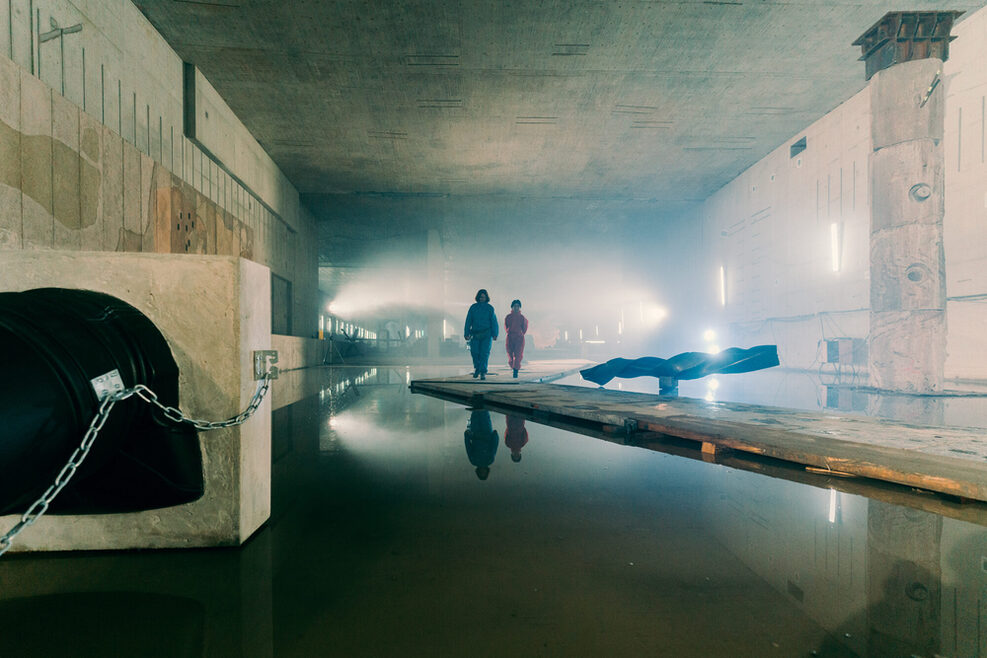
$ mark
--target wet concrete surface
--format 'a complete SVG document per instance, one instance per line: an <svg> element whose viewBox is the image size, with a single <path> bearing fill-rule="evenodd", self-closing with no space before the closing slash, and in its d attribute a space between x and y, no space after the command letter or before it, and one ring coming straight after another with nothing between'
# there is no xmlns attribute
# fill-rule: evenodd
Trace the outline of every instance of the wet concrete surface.
<svg viewBox="0 0 987 658"><path fill-rule="evenodd" d="M475 410L408 392L409 379L450 373L379 367L324 369L317 393L273 412L273 519L242 549L4 556L0 564L0 654L7 656L586 656L609 655L709 656L986 655L987 528L907 507L609 442L485 410Z"/></svg>

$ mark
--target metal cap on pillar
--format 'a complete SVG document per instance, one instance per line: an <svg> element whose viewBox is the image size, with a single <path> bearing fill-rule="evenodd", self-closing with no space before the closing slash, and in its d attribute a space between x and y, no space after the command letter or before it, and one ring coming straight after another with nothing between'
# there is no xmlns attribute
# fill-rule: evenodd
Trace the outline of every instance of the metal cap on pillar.
<svg viewBox="0 0 987 658"><path fill-rule="evenodd" d="M851 44L861 46L862 53L861 60L865 62L866 79L870 80L874 74L895 64L919 59L936 58L944 61L948 59L949 42L955 39L950 33L954 20L965 12L959 11L900 11L889 12Z"/></svg>

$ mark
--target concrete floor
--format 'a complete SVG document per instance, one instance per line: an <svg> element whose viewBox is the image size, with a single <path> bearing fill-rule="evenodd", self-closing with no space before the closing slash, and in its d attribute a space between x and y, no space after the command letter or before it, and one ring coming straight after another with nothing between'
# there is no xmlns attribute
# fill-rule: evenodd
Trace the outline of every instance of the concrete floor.
<svg viewBox="0 0 987 658"><path fill-rule="evenodd" d="M406 381L458 370L375 366L324 369L317 393L274 411L273 463L273 519L243 549L15 556L0 559L0 631L4 656L91 655L191 656L626 655L712 656L969 655L987 652L987 639L980 636L983 590L987 585L987 528L856 496L619 445L527 422L521 462L512 462L505 441L506 417L489 413L499 444L487 480L478 480L463 443L472 413L461 406L409 393Z"/></svg>

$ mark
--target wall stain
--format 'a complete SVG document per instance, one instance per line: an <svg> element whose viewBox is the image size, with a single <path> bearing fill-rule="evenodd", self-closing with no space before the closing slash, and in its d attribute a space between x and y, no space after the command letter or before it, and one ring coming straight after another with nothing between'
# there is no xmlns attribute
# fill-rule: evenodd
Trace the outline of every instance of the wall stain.
<svg viewBox="0 0 987 658"><path fill-rule="evenodd" d="M20 166L0 166L0 184L20 190L44 209L65 227L75 230L87 228L96 224L98 212L98 195L92 192L100 188L101 174L99 169L82 158L78 152L52 137L43 135L26 135L0 119L0 144L20 144ZM67 170L68 178L56 180L54 186L52 176L53 162L57 164L60 171ZM87 151L94 148L97 154L93 159L98 161L98 144L93 148L92 139L84 136L85 147ZM56 192L62 203L54 204ZM80 185L85 192L79 196ZM72 176L79 178L73 185Z"/></svg>

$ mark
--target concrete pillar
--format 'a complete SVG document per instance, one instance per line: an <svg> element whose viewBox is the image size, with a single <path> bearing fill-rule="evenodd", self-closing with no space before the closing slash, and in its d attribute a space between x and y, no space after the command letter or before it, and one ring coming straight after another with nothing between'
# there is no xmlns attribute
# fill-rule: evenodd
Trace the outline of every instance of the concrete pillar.
<svg viewBox="0 0 987 658"><path fill-rule="evenodd" d="M427 313L427 356L431 359L437 359L440 355L440 345L443 338L443 317L444 283L443 279L444 259L437 229L429 229L427 235L427 279L428 290L426 295Z"/></svg>
<svg viewBox="0 0 987 658"><path fill-rule="evenodd" d="M942 517L872 500L868 504L866 575L867 611L867 646L869 655L937 655L942 645L942 580L941 557Z"/></svg>
<svg viewBox="0 0 987 658"><path fill-rule="evenodd" d="M942 62L948 55L949 31L955 12L890 12L855 43L863 46L871 92L873 153L871 157L870 314L869 367L872 386L882 389L916 393L935 393L942 390L946 335L945 294L945 264L943 246L943 156L944 94L940 81Z"/></svg>

